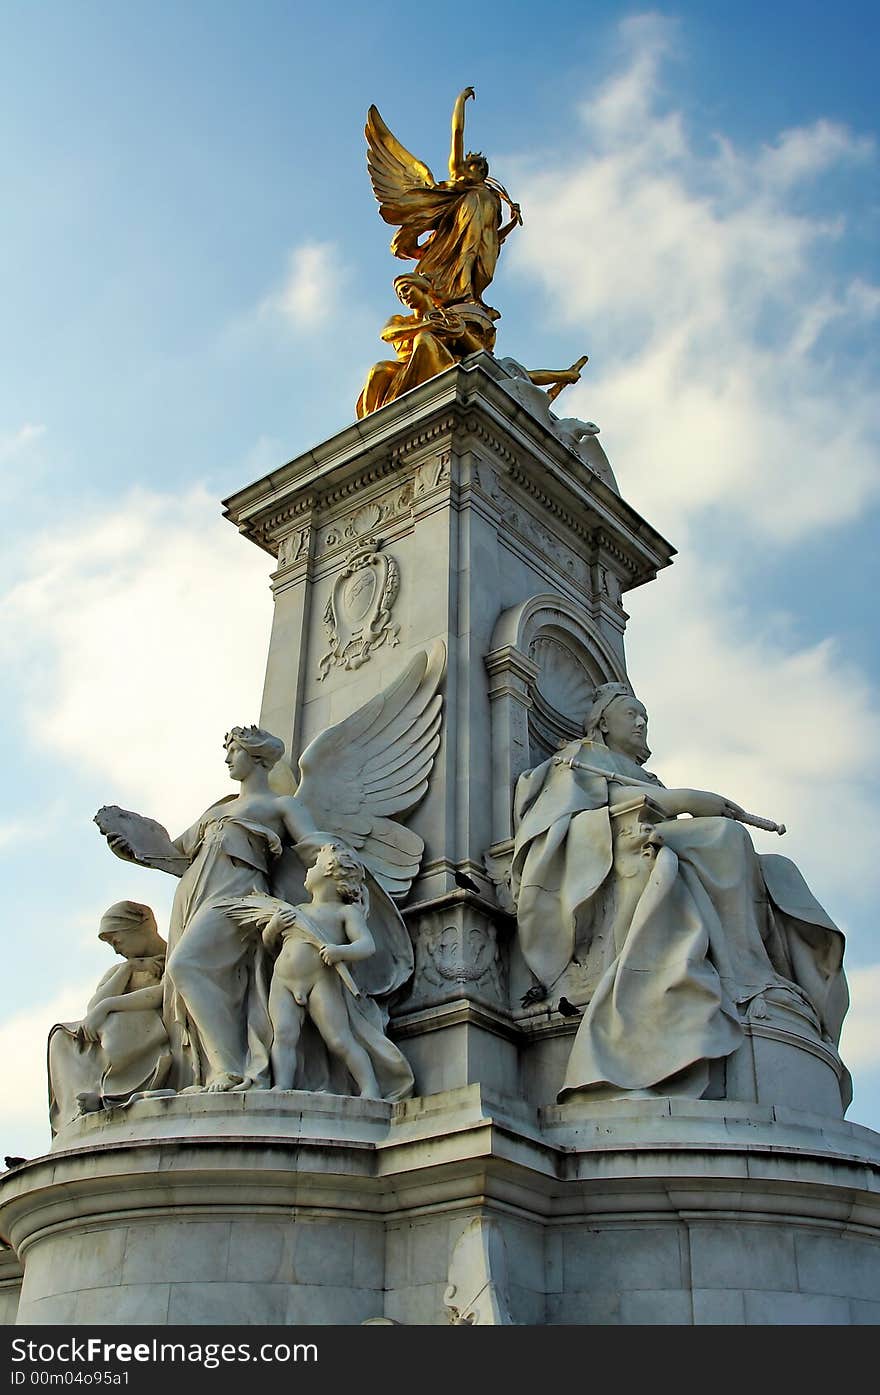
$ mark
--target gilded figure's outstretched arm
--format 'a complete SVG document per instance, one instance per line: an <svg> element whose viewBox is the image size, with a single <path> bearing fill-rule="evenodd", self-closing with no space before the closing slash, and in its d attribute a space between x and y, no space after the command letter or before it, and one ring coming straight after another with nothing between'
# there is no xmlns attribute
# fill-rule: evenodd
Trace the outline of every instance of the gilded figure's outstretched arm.
<svg viewBox="0 0 880 1395"><path fill-rule="evenodd" d="M453 109L451 143L448 171L453 182L464 173L464 116L466 100L475 98L475 93L473 87L467 87L458 96Z"/></svg>
<svg viewBox="0 0 880 1395"><path fill-rule="evenodd" d="M563 370L528 370L528 376L532 383L541 387L559 384L564 385L573 384L579 380L580 372L574 368Z"/></svg>

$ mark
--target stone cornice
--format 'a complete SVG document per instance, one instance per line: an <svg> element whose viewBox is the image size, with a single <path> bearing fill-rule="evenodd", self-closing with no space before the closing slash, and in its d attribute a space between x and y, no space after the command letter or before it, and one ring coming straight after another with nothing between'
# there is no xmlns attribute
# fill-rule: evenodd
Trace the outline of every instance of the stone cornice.
<svg viewBox="0 0 880 1395"><path fill-rule="evenodd" d="M269 552L277 553L277 536L310 510L320 517L397 475L405 475L439 444L451 457L464 455L474 440L490 451L502 475L538 505L544 514L583 543L602 546L622 564L625 589L648 580L671 561L674 550L638 513L585 465L558 437L517 403L496 380L501 371L487 355L482 354L440 375L225 500L224 513L244 535ZM527 465L534 459L538 473Z"/></svg>

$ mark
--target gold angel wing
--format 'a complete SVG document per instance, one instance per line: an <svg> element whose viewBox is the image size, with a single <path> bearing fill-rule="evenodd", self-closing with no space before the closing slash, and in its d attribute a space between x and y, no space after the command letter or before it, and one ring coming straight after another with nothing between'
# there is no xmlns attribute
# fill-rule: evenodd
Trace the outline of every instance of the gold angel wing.
<svg viewBox="0 0 880 1395"><path fill-rule="evenodd" d="M390 131L375 106L371 106L365 128L368 150L368 170L382 218L390 224L399 226L391 242L391 252L399 258L419 260L425 245L419 242L420 237L436 228L440 219L460 197L460 193L437 183L430 169L407 150Z"/></svg>
<svg viewBox="0 0 880 1395"><path fill-rule="evenodd" d="M424 847L422 839L393 818L407 814L424 796L440 739L442 699L438 691L446 666L446 646L439 641L428 651L420 651L394 683L351 715L313 740L300 759L300 781L296 796L307 806L317 826L339 836L357 851L377 881L391 896L404 896L417 874Z"/></svg>
<svg viewBox="0 0 880 1395"><path fill-rule="evenodd" d="M412 209L413 196L418 203L419 197L436 189L436 182L430 169L413 155L400 143L387 126L374 104L369 109L365 130L368 149L367 163L374 194L379 205L382 218L390 224L403 225Z"/></svg>

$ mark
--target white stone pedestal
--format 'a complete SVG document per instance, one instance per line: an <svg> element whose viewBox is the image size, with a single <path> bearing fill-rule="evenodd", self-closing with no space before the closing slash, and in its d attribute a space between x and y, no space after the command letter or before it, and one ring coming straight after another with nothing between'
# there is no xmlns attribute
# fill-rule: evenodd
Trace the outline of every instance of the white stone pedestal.
<svg viewBox="0 0 880 1395"><path fill-rule="evenodd" d="M59 1137L55 1152L7 1175L0 1190L0 1223L25 1265L18 1322L32 1324L358 1324L384 1318L404 1324L443 1324L459 1318L522 1324L874 1323L880 1321L880 1136L856 1125L779 1107L657 1098L518 1110L471 1086L393 1106L297 1092L150 1100L85 1119Z"/></svg>
<svg viewBox="0 0 880 1395"><path fill-rule="evenodd" d="M442 736L427 792L406 821L425 841L425 858L402 911L414 944L414 978L390 1005L389 1032L412 1064L418 1098L396 1105L297 1091L154 1098L82 1118L59 1134L52 1152L0 1177L0 1231L15 1251L0 1251L0 1290L9 1311L20 1265L24 1271L18 1322L32 1324L441 1324L848 1323L880 1321L880 1135L841 1120L844 1067L797 994L761 993L744 1009L742 1046L712 1067L702 1100L639 1095L555 1105L578 1022L560 1003L588 1003L600 969L577 956L540 998L517 943L509 883L514 781L580 733L597 684L626 680L623 597L669 564L674 549L621 497L597 441L583 454L514 399L504 369L484 353L433 379L234 495L225 511L244 536L276 556L274 618L260 721L297 756L312 739L387 688L416 654L440 639L447 655Z"/></svg>

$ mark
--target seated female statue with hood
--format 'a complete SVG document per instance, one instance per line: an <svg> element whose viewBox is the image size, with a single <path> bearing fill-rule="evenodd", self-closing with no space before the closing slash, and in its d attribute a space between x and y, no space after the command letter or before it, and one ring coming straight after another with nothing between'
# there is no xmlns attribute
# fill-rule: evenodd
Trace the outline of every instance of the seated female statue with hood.
<svg viewBox="0 0 880 1395"><path fill-rule="evenodd" d="M48 1040L48 1066L51 1128L54 1133L81 1114L129 1101L134 1093L161 1088L167 1078L171 1062L170 1047L162 1016L163 984L166 944L158 932L151 908L128 900L113 904L101 917L99 937L124 958L104 973L81 1021L54 1025Z"/></svg>
<svg viewBox="0 0 880 1395"><path fill-rule="evenodd" d="M783 856L757 854L742 821L758 822L731 801L708 791L666 788L644 766L649 757L646 710L624 684L610 683L597 688L583 737L519 779L515 799L515 834L511 880L516 901L520 942L526 964L549 993L577 953L592 956L596 987L581 1019L560 1095L634 1090L700 1096L708 1089L710 1063L730 1056L744 1042L746 1018L766 1016L766 1003L792 1002L805 1033L835 1051L849 998L842 970L843 936L811 893L795 864ZM849 1103L849 1076L840 1066L843 1108Z"/></svg>

